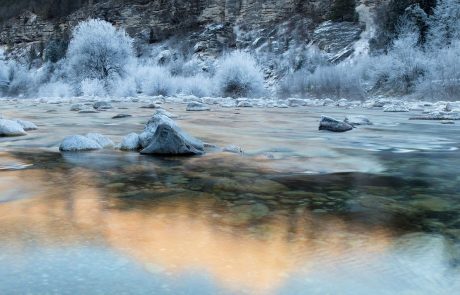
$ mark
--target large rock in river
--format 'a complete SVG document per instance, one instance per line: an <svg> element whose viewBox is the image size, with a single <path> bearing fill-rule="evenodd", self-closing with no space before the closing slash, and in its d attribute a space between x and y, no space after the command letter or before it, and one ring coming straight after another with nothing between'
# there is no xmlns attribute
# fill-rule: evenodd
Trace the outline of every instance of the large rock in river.
<svg viewBox="0 0 460 295"><path fill-rule="evenodd" d="M171 125L166 123L161 123L157 128L148 146L141 151L142 154L174 155L199 155L204 153L204 144L200 141L187 134L175 125Z"/></svg>
<svg viewBox="0 0 460 295"><path fill-rule="evenodd" d="M353 129L353 126L345 122L337 120L333 118L322 116L321 119L320 123L319 130L325 130L335 132L344 132L349 131Z"/></svg>
<svg viewBox="0 0 460 295"><path fill-rule="evenodd" d="M0 119L0 136L20 136L25 135L27 134L24 129L22 125L16 121L3 119Z"/></svg>
<svg viewBox="0 0 460 295"><path fill-rule="evenodd" d="M98 150L104 148L97 142L87 137L79 135L74 135L72 136L68 136L64 139L59 148L60 151L68 152L89 151L94 150Z"/></svg>

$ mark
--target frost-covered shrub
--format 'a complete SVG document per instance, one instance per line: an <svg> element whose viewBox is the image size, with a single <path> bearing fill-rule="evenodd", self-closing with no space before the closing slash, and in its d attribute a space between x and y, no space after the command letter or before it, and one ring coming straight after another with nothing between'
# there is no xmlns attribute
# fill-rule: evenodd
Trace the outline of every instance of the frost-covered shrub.
<svg viewBox="0 0 460 295"><path fill-rule="evenodd" d="M103 81L107 84L109 80L125 76L127 67L133 57L132 39L128 36L124 30L116 28L108 22L100 20L90 20L82 22L74 29L72 37L67 53L69 75L71 79L81 82L85 79L97 79Z"/></svg>
<svg viewBox="0 0 460 295"><path fill-rule="evenodd" d="M162 95L167 96L171 95L175 93L175 89L174 85L173 80L169 72L166 68L155 66L137 66L139 67L132 68L131 72L135 80L137 86L138 92L148 95Z"/></svg>
<svg viewBox="0 0 460 295"><path fill-rule="evenodd" d="M261 96L264 92L264 79L263 74L256 61L250 54L240 51L234 51L222 59L218 66L215 77L215 83L219 94L223 96L242 97L254 97Z"/></svg>
<svg viewBox="0 0 460 295"><path fill-rule="evenodd" d="M70 85L60 81L56 82L54 82L45 84L39 87L38 91L38 95L41 97L51 97L55 98L57 97L61 98L73 96L74 94L73 88Z"/></svg>
<svg viewBox="0 0 460 295"><path fill-rule="evenodd" d="M190 77L174 77L173 81L176 86L176 90L178 94L193 95L197 97L206 97L212 95L212 91L213 85L211 80L209 77L202 75L197 75Z"/></svg>
<svg viewBox="0 0 460 295"><path fill-rule="evenodd" d="M126 97L135 96L137 93L137 87L135 79L132 77L128 76L127 78L121 79L121 78L111 81L108 86L108 93L116 97Z"/></svg>
<svg viewBox="0 0 460 295"><path fill-rule="evenodd" d="M93 96L91 97L97 96L101 97L106 95L105 83L102 81L98 79L86 79L81 82L81 91L84 96Z"/></svg>
<svg viewBox="0 0 460 295"><path fill-rule="evenodd" d="M363 75L361 68L356 65L345 62L341 64L318 67L315 72L308 76L306 81L309 93L317 97L334 98L338 99L343 98L352 99L360 99L364 97L365 91L361 79Z"/></svg>
<svg viewBox="0 0 460 295"><path fill-rule="evenodd" d="M8 87L7 94L11 96L23 95L27 94L33 85L33 78L30 72L25 65L19 63L11 60L8 64L8 77L9 83Z"/></svg>

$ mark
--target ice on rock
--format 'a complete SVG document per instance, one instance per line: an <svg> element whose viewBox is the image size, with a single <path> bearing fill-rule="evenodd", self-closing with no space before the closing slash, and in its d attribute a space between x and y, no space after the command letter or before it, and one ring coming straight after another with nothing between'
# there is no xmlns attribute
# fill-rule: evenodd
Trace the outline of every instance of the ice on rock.
<svg viewBox="0 0 460 295"><path fill-rule="evenodd" d="M94 150L99 150L103 148L99 143L91 139L84 136L78 135L71 135L73 136L68 136L64 139L59 148L60 151L67 152L89 151Z"/></svg>
<svg viewBox="0 0 460 295"><path fill-rule="evenodd" d="M101 134L97 133L89 133L85 135L88 138L95 141L96 142L103 148L110 148L114 147L114 142L107 137Z"/></svg>
<svg viewBox="0 0 460 295"><path fill-rule="evenodd" d="M135 133L131 133L126 136L123 139L120 145L120 149L122 150L129 151L136 151L140 149L141 147L140 142L139 135Z"/></svg>
<svg viewBox="0 0 460 295"><path fill-rule="evenodd" d="M0 136L20 136L28 134L25 131L23 126L16 121L4 119L0 119Z"/></svg>
<svg viewBox="0 0 460 295"><path fill-rule="evenodd" d="M384 112L409 112L409 108L403 103L401 102L398 102L394 103L388 104L384 106Z"/></svg>
<svg viewBox="0 0 460 295"><path fill-rule="evenodd" d="M29 121L18 119L14 119L14 121L15 121L22 126L25 131L37 130L38 128L35 124Z"/></svg>
<svg viewBox="0 0 460 295"><path fill-rule="evenodd" d="M371 125L373 124L367 117L360 115L350 115L352 116L347 116L344 121L345 122L353 126L367 125Z"/></svg>

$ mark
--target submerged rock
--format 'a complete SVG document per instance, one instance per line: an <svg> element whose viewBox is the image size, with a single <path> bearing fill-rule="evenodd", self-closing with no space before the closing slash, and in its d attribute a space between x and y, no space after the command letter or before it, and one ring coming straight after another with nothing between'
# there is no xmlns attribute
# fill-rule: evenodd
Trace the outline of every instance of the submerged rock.
<svg viewBox="0 0 460 295"><path fill-rule="evenodd" d="M91 139L84 136L78 135L71 135L73 136L68 136L64 139L59 148L60 151L69 151L73 152L84 151L98 150L103 148L99 143L94 140Z"/></svg>
<svg viewBox="0 0 460 295"><path fill-rule="evenodd" d="M112 119L118 119L132 117L132 115L128 114L118 114L114 116L113 115Z"/></svg>
<svg viewBox="0 0 460 295"><path fill-rule="evenodd" d="M198 102L191 102L187 104L186 111L210 111L210 107L208 105Z"/></svg>
<svg viewBox="0 0 460 295"><path fill-rule="evenodd" d="M344 122L349 124L353 126L367 125L371 125L373 124L367 117L360 115L356 115L354 116L347 116L344 121Z"/></svg>
<svg viewBox="0 0 460 295"><path fill-rule="evenodd" d="M140 152L146 154L173 155L199 155L204 153L204 146L202 142L192 137L173 125L170 125L166 123L162 123L157 127L155 132L151 140L149 145Z"/></svg>
<svg viewBox="0 0 460 295"><path fill-rule="evenodd" d="M111 109L112 107L112 106L109 102L103 101L98 101L93 104L93 108L97 110L104 110Z"/></svg>
<svg viewBox="0 0 460 295"><path fill-rule="evenodd" d="M348 123L331 118L330 117L322 116L321 119L320 123L319 130L325 130L335 132L344 132L349 131L353 129L353 126Z"/></svg>
<svg viewBox="0 0 460 295"><path fill-rule="evenodd" d="M87 135L86 133L86 137L96 142L103 148L110 148L114 147L114 142L105 136L101 134L97 133L88 133Z"/></svg>
<svg viewBox="0 0 460 295"><path fill-rule="evenodd" d="M120 149L122 150L129 151L135 151L140 149L141 147L140 142L139 135L135 133L131 133L126 136L123 139L120 145Z"/></svg>
<svg viewBox="0 0 460 295"><path fill-rule="evenodd" d="M20 136L28 134L25 131L23 126L16 121L3 119L0 119L0 136Z"/></svg>

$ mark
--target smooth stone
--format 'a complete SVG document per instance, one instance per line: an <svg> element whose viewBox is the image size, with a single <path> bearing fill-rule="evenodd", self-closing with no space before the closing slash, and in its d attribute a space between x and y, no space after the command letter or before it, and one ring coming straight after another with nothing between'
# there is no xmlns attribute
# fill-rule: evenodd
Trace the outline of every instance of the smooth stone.
<svg viewBox="0 0 460 295"><path fill-rule="evenodd" d="M71 111L80 111L84 109L85 107L85 105L80 103L79 104L75 104L71 105L70 110Z"/></svg>
<svg viewBox="0 0 460 295"><path fill-rule="evenodd" d="M371 125L373 124L367 117L360 115L354 115L352 116L347 116L344 121L344 122L349 124L353 126L367 125Z"/></svg>
<svg viewBox="0 0 460 295"><path fill-rule="evenodd" d="M25 131L37 130L38 128L35 124L29 121L27 121L19 119L14 119L14 121L15 121L22 126Z"/></svg>
<svg viewBox="0 0 460 295"><path fill-rule="evenodd" d="M93 108L97 110L104 110L111 109L112 107L112 106L109 102L103 101L98 101L93 104Z"/></svg>
<svg viewBox="0 0 460 295"><path fill-rule="evenodd" d="M128 114L118 114L114 116L113 115L112 119L118 119L132 117L132 115Z"/></svg>
<svg viewBox="0 0 460 295"><path fill-rule="evenodd" d="M191 102L187 104L186 111L210 111L210 107L208 105L198 102Z"/></svg>
<svg viewBox="0 0 460 295"><path fill-rule="evenodd" d="M160 108L160 106L154 103L146 105L140 107L140 108L147 109L155 109Z"/></svg>
<svg viewBox="0 0 460 295"><path fill-rule="evenodd" d="M110 148L114 147L114 142L107 137L101 134L97 133L90 133L86 134L86 137L97 142L98 144L104 148Z"/></svg>
<svg viewBox="0 0 460 295"><path fill-rule="evenodd" d="M162 124L158 126L156 131L151 140L149 145L140 152L143 154L172 155L200 155L204 153L204 146L202 142L194 138L187 134L183 131L170 125L166 124Z"/></svg>
<svg viewBox="0 0 460 295"><path fill-rule="evenodd" d="M120 149L123 150L128 151L132 151L139 150L141 147L139 136L139 135L135 133L131 133L126 136L123 139L120 145Z"/></svg>
<svg viewBox="0 0 460 295"><path fill-rule="evenodd" d="M25 131L23 126L16 121L3 119L0 119L0 136L22 136L27 134Z"/></svg>
<svg viewBox="0 0 460 295"><path fill-rule="evenodd" d="M73 136L68 136L64 139L59 148L60 151L69 151L73 152L84 151L98 150L103 149L101 145L95 141L84 136L78 135L71 135Z"/></svg>
<svg viewBox="0 0 460 295"><path fill-rule="evenodd" d="M319 130L325 130L335 132L345 132L349 131L353 129L353 126L345 122L337 120L333 118L322 116L320 122Z"/></svg>

